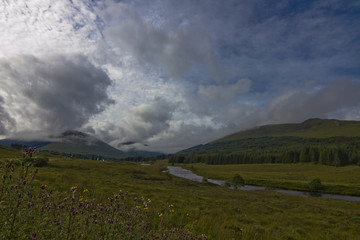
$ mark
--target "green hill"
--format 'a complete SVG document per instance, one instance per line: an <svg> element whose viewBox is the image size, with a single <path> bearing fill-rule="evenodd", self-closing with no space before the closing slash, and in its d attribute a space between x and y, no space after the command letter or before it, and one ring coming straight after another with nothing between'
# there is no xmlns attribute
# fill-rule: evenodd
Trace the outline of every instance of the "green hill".
<svg viewBox="0 0 360 240"><path fill-rule="evenodd" d="M21 157L21 152L13 148L2 146L0 144L0 160L3 159L10 159L17 158Z"/></svg>
<svg viewBox="0 0 360 240"><path fill-rule="evenodd" d="M288 124L284 124L268 125L262 126L244 131L239 132L225 137L216 141L225 141L242 139L247 138L265 137L266 136L271 137L290 136L308 138L326 138L339 136L348 137L356 137L360 136L360 121L345 121L333 119L309 119L302 123Z"/></svg>
<svg viewBox="0 0 360 240"><path fill-rule="evenodd" d="M332 119L310 119L302 123L296 124L287 124L267 125L244 131L233 134L207 144L196 146L179 152L171 157L171 162L182 162L186 163L195 162L204 162L210 164L251 163L283 163L306 162L318 162L323 164L341 166L339 165L355 164L360 163L360 122L356 121L343 121Z"/></svg>

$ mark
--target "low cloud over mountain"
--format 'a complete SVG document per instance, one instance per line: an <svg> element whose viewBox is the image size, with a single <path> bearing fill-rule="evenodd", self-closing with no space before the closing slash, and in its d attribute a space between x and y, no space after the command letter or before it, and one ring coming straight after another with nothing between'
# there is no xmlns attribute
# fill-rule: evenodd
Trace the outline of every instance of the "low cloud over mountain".
<svg viewBox="0 0 360 240"><path fill-rule="evenodd" d="M109 97L107 93L107 88L111 85L111 81L105 72L91 64L86 56L80 55L56 55L38 57L27 55L21 55L13 58L0 60L0 85L2 86L0 94L2 118L0 120L3 131L18 133L24 131L40 131L49 134L59 133L65 130L78 128L88 121L92 116L101 112L110 104L115 103Z"/></svg>

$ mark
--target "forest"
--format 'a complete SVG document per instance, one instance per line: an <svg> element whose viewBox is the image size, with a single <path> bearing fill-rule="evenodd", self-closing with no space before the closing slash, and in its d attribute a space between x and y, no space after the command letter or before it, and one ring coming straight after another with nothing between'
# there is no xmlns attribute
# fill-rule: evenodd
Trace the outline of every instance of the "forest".
<svg viewBox="0 0 360 240"><path fill-rule="evenodd" d="M310 162L335 166L343 166L353 164L360 164L360 137L341 137L319 138L307 138L287 136L277 137L266 137L250 138L210 143L194 147L169 156L169 162L174 163L195 163L199 162L209 164L244 164L267 163L287 163Z"/></svg>

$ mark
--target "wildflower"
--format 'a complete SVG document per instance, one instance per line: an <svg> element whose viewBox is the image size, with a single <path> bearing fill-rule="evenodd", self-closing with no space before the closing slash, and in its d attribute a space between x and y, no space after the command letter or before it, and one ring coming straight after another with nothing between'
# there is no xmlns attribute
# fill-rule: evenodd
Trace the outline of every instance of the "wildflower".
<svg viewBox="0 0 360 240"><path fill-rule="evenodd" d="M92 222L96 224L97 224L97 220L96 219Z"/></svg>
<svg viewBox="0 0 360 240"><path fill-rule="evenodd" d="M77 186L72 186L74 187L71 187L70 191L73 192L77 190Z"/></svg>
<svg viewBox="0 0 360 240"><path fill-rule="evenodd" d="M57 225L61 225L61 221L59 219L56 223Z"/></svg>
<svg viewBox="0 0 360 240"><path fill-rule="evenodd" d="M45 189L46 187L46 185L41 185L40 187L41 189Z"/></svg>
<svg viewBox="0 0 360 240"><path fill-rule="evenodd" d="M12 174L9 174L9 179L12 179Z"/></svg>
<svg viewBox="0 0 360 240"><path fill-rule="evenodd" d="M32 203L29 201L28 203L27 201L27 206L30 207L31 207Z"/></svg>
<svg viewBox="0 0 360 240"><path fill-rule="evenodd" d="M164 215L161 213L159 213L159 217L162 217Z"/></svg>
<svg viewBox="0 0 360 240"><path fill-rule="evenodd" d="M83 193L87 193L88 191L88 189L84 189L83 192Z"/></svg>
<svg viewBox="0 0 360 240"><path fill-rule="evenodd" d="M115 222L111 219L109 218L107 219L108 223L112 223Z"/></svg>
<svg viewBox="0 0 360 240"><path fill-rule="evenodd" d="M127 229L128 231L131 225L131 222L127 221L126 224Z"/></svg>
<svg viewBox="0 0 360 240"><path fill-rule="evenodd" d="M26 185L26 180L23 180L23 185Z"/></svg>

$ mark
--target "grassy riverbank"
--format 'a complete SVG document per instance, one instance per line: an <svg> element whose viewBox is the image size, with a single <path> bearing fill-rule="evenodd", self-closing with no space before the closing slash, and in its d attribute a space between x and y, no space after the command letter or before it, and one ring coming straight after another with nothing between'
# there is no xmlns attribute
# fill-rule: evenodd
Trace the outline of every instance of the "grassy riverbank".
<svg viewBox="0 0 360 240"><path fill-rule="evenodd" d="M67 193L75 185L80 193L87 189L86 198L98 202L106 206L112 196L120 191L127 192L130 197L136 196L152 200L147 207L149 222L153 231L161 232L161 228L172 229L179 228L186 232L191 232L197 235L205 234L209 239L359 239L360 233L360 203L336 200L312 198L304 196L292 196L270 191L236 191L205 183L197 183L171 176L163 171L167 163L159 162L152 165L143 165L126 162L101 162L78 159L63 159L56 157L50 157L49 165L40 169L32 185L36 186L47 185L46 189L61 194ZM201 165L193 165L198 172L225 178L232 175L232 171L225 175L219 168L213 174ZM47 225L38 225L37 229L46 231ZM42 220L40 215L32 216L37 222ZM26 217L27 206L21 210ZM253 166L253 176L256 176L256 166ZM271 179L272 174L269 169L267 178ZM308 178L304 178L304 183L313 177ZM246 178L245 171L240 173ZM22 227L17 231L25 231ZM344 183L351 180L343 179Z"/></svg>
<svg viewBox="0 0 360 240"><path fill-rule="evenodd" d="M309 163L287 164L251 164L229 165L209 165L199 163L195 164L183 164L181 166L190 170L204 177L209 178L224 180L230 179L235 174L240 174L245 180L247 184L297 190L308 191L308 183L315 178L319 178L324 186L323 192L337 194L360 196L360 167L356 165L340 167L329 166Z"/></svg>

